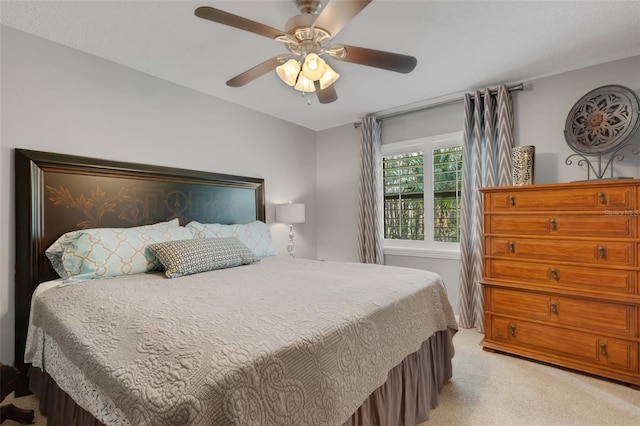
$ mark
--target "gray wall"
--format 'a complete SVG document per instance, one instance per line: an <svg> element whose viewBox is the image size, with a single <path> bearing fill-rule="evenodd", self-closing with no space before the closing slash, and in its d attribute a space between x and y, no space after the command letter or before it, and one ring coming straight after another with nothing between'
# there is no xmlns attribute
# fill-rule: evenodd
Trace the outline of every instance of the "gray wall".
<svg viewBox="0 0 640 426"><path fill-rule="evenodd" d="M535 183L567 182L587 179L586 169L573 165L569 166L565 164L565 158L574 153L565 142L563 132L567 115L576 102L589 91L605 85L617 84L625 86L640 94L640 56L625 59L532 81L526 85L526 91L515 94L515 104L516 124L515 131L516 145L536 145ZM640 177L640 156L627 155L625 161L615 167L615 176ZM632 142L640 143L640 132L637 132Z"/></svg>
<svg viewBox="0 0 640 426"><path fill-rule="evenodd" d="M321 213L317 215L317 230L318 258L325 260L348 261L358 261L358 256L355 238L355 232L357 224L357 206L359 170L359 144L360 132L351 125L346 125L318 133L316 150L317 172L317 209Z"/></svg>
<svg viewBox="0 0 640 426"><path fill-rule="evenodd" d="M587 92L604 85L619 84L640 92L640 56L622 60L526 82L524 91L514 93L515 145L536 145L535 174L535 183L565 182L586 179L586 169L565 165L564 160L573 153L564 140L563 131L567 115L574 104ZM357 212L357 177L359 136L351 125L320 132L318 136L317 157L318 182L317 188L319 231L317 252L320 258L343 260L357 260L356 230L353 226ZM463 117L463 104L457 103L389 119L382 122L382 144L390 143L453 132L462 131ZM392 255L385 255L385 264L410 267L435 271L443 277L452 304L457 312L459 296L459 260ZM616 167L616 176L640 177L640 156L627 155L625 162ZM339 191L340 197L332 198L333 191ZM633 140L640 142L640 131Z"/></svg>
<svg viewBox="0 0 640 426"><path fill-rule="evenodd" d="M316 238L315 191L316 173L315 132L220 100L10 28L2 26L1 79L0 189L4 195L0 201L0 362L13 363L14 329L14 210L13 151L15 147L108 159L152 164L264 178L266 182L267 222L275 220L273 204L292 200L306 203L306 223L296 226L296 253L302 257L316 257ZM289 228L280 224L271 224L275 249L285 255Z"/></svg>

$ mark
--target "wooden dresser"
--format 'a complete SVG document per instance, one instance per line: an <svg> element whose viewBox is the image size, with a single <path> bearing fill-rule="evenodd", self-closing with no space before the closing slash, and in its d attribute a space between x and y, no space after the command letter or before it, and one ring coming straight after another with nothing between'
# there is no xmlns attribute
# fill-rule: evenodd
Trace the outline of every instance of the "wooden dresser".
<svg viewBox="0 0 640 426"><path fill-rule="evenodd" d="M625 382L640 390L640 180L623 180L487 188L482 190L484 199L484 277L482 281L485 307L485 337L482 344L486 350L498 350Z"/></svg>

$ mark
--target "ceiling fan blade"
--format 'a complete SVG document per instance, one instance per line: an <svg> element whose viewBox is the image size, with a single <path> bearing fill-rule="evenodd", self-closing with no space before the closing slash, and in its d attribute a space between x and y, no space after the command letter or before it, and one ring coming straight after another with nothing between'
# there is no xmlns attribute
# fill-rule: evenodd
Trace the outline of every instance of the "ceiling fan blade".
<svg viewBox="0 0 640 426"><path fill-rule="evenodd" d="M327 31L334 37L343 29L346 24L350 21L368 5L373 0L351 0L343 1L333 0L328 3L322 11L312 26L321 28Z"/></svg>
<svg viewBox="0 0 640 426"><path fill-rule="evenodd" d="M325 104L333 102L337 99L337 94L333 84L329 86L322 90L321 90L319 81L315 80L314 83L315 90L319 101L321 104Z"/></svg>
<svg viewBox="0 0 640 426"><path fill-rule="evenodd" d="M342 45L344 52L339 49L334 48L329 52L332 57L341 61L379 68L400 73L409 73L416 67L417 61L416 57L383 51L365 48L347 45Z"/></svg>
<svg viewBox="0 0 640 426"><path fill-rule="evenodd" d="M282 31L264 24L241 17L215 8L203 6L204 7L198 7L194 12L197 17L244 30L273 39L275 39L280 36L287 35Z"/></svg>
<svg viewBox="0 0 640 426"><path fill-rule="evenodd" d="M260 64L246 71L227 81L226 84L231 87L239 87L243 86L252 81L273 70L281 64L280 56L276 56L267 60Z"/></svg>

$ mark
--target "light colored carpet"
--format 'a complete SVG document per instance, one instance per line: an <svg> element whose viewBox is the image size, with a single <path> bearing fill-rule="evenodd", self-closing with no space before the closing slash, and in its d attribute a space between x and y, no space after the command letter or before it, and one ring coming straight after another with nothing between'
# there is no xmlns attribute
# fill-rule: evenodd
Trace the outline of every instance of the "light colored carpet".
<svg viewBox="0 0 640 426"><path fill-rule="evenodd" d="M484 352L479 345L482 335L473 330L461 329L454 338L456 352L453 368L453 379L442 388L439 406L430 412L430 420L419 426L543 426L640 426L640 392L623 385L506 355ZM14 400L10 395L3 403L13 402L21 408L37 408L37 402L33 396L22 397ZM46 419L37 413L36 426L46 426ZM7 420L2 426L13 426L18 424Z"/></svg>
<svg viewBox="0 0 640 426"><path fill-rule="evenodd" d="M430 419L420 426L476 425L481 426L543 426L623 426L640 425L640 392L623 385L507 355L485 352L479 344L483 336L474 330L461 329L454 338L456 353L453 361L453 379L445 384L440 394L440 405L430 412Z"/></svg>

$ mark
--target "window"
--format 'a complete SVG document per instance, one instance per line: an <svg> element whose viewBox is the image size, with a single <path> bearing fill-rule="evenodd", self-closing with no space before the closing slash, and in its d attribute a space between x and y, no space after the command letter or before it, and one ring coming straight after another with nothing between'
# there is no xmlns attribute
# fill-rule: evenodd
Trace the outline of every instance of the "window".
<svg viewBox="0 0 640 426"><path fill-rule="evenodd" d="M394 254L414 254L418 251L459 250L460 232L460 200L462 181L462 133L444 135L391 144L382 145L382 151L384 207L384 223L385 253L392 253L394 249L399 249L403 252Z"/></svg>

